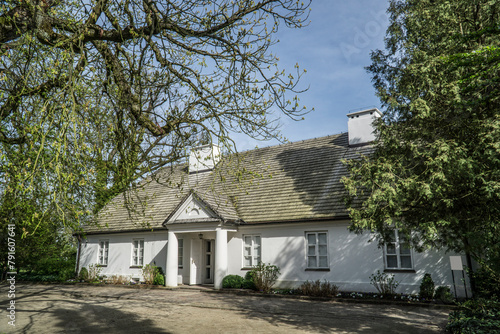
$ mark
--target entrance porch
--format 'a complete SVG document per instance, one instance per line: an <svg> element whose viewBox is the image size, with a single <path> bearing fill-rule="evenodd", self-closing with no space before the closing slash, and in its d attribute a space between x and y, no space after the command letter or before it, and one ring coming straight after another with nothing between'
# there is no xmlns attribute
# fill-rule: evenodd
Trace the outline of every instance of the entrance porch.
<svg viewBox="0 0 500 334"><path fill-rule="evenodd" d="M166 265L166 280L165 285L171 287L176 287L179 283L193 285L212 284L216 290L222 288L222 279L227 275L228 261L228 253L227 249L228 237L228 233L237 231L234 229L228 229L220 226L208 228L192 228L174 229L169 225L167 248Z"/></svg>

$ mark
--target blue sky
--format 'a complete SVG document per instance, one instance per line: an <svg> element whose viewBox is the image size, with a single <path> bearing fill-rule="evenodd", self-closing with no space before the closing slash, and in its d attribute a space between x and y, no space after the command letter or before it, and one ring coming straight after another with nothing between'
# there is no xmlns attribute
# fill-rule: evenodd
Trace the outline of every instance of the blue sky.
<svg viewBox="0 0 500 334"><path fill-rule="evenodd" d="M371 50L384 48L383 42L388 23L386 12L388 1L384 0L312 0L309 26L301 29L288 29L282 26L276 37L281 41L274 46L273 52L280 58L280 67L292 72L296 63L307 72L301 81L301 88L309 87L308 91L300 95L301 102L307 107L316 109L305 116L305 121L296 122L285 117L281 117L282 133L289 141L295 141L335 134L347 131L347 119L346 114L353 110L358 110L374 106L380 109L380 103L375 94L370 75L363 68L371 63L370 56ZM238 151L278 144L277 141L264 142L241 136L236 137Z"/></svg>

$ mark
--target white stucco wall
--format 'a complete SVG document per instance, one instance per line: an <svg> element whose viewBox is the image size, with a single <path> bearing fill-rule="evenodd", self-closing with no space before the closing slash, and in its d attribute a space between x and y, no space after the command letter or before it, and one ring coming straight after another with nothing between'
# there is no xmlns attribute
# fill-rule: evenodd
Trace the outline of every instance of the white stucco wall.
<svg viewBox="0 0 500 334"><path fill-rule="evenodd" d="M236 256L229 256L229 274L245 275L247 270L242 270L243 262L243 235L248 234L260 234L262 242L262 262L277 265L282 270L277 286L282 287L296 287L307 280L326 280L334 283L343 291L377 292L375 288L370 284L370 276L378 271L384 272L384 259L383 250L377 247L377 241L369 242L370 234L357 235L348 231L348 221L343 222L328 222L320 224L312 224L264 225L248 227L240 226L239 230L228 243L228 253ZM421 280L426 272L430 272L436 285L448 285L453 292L453 285L449 260L449 255L455 255L434 251L429 251L422 253L413 252L414 267L415 273L394 273L396 279L400 284L396 292L403 293L418 293ZM328 231L329 271L316 271L306 270L306 243L305 232ZM459 295L464 295L463 284L455 277L457 284L457 291Z"/></svg>
<svg viewBox="0 0 500 334"><path fill-rule="evenodd" d="M144 239L144 264L154 264L160 267L165 271L167 235L167 231L161 231L157 232L125 233L94 235L89 235L86 239L82 239L81 252L79 270L83 267L87 267L91 264L98 263L98 246L100 240L109 240L108 266L102 267L101 275L107 276L116 275L130 276L132 278L139 278L142 282L143 278L141 272L141 268L132 267L132 255L133 239Z"/></svg>
<svg viewBox="0 0 500 334"><path fill-rule="evenodd" d="M237 232L228 232L228 274L246 275L247 270L243 270L243 235L261 235L261 261L279 266L281 271L277 287L296 287L307 280L325 280L335 283L343 291L377 292L370 282L370 275L384 270L384 261L383 250L377 247L376 241L369 243L370 234L357 235L348 231L348 221L309 224L296 224L239 226ZM108 265L102 269L102 275L124 275L143 280L140 268L131 267L132 240L136 238L144 238L144 264L150 263L165 268L167 248L167 231L154 232L127 233L91 235L82 241L81 249L80 268L98 262L98 248L99 240L109 240ZM448 285L453 293L453 284L449 260L450 254L434 251L428 251L423 253L412 252L415 272L398 272L394 274L400 285L396 292L405 293L418 293L421 280L426 272L430 273L436 285ZM203 256L201 252L201 241L197 233L177 233L177 239L183 239L183 266L178 272L183 284L202 284ZM306 243L305 232L325 231L328 233L329 271L306 270ZM460 272L455 272L458 296L465 296ZM215 232L203 232L203 239L215 239Z"/></svg>

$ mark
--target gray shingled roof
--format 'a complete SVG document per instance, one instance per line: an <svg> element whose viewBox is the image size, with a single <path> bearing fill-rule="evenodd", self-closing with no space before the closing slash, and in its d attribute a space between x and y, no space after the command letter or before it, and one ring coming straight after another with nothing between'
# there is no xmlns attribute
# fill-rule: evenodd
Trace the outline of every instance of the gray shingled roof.
<svg viewBox="0 0 500 334"><path fill-rule="evenodd" d="M206 204L227 222L253 224L343 218L347 217L347 212L343 204L344 186L339 180L348 173L341 160L359 157L359 154L370 154L372 146L349 147L347 133L334 135L248 151L224 158L214 171L197 175L188 173L186 164L164 168L141 183L137 190L127 192L116 197L101 211L97 220L103 228L87 227L86 232L128 231L149 228L158 229L191 192ZM237 170L246 170L239 179Z"/></svg>

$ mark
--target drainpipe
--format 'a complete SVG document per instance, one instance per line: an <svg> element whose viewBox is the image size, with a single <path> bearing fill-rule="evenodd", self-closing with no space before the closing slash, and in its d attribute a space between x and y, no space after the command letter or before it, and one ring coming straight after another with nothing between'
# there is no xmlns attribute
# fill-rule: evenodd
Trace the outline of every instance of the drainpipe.
<svg viewBox="0 0 500 334"><path fill-rule="evenodd" d="M474 299L476 292L476 283L474 275L475 273L472 266L472 259L471 255L469 251L465 251L467 266L469 270L468 271L467 273L469 278L471 293L472 294L471 298Z"/></svg>
<svg viewBox="0 0 500 334"><path fill-rule="evenodd" d="M75 277L77 277L79 273L78 270L80 261L81 249L81 236L79 233L77 236L78 243L77 256L77 258L75 272Z"/></svg>
<svg viewBox="0 0 500 334"><path fill-rule="evenodd" d="M475 298L476 288L473 266L472 268L472 258L470 248L470 244L468 238L464 238L463 241L465 251L465 255L468 269L467 275L468 274L470 284L471 294L472 294L471 298Z"/></svg>

